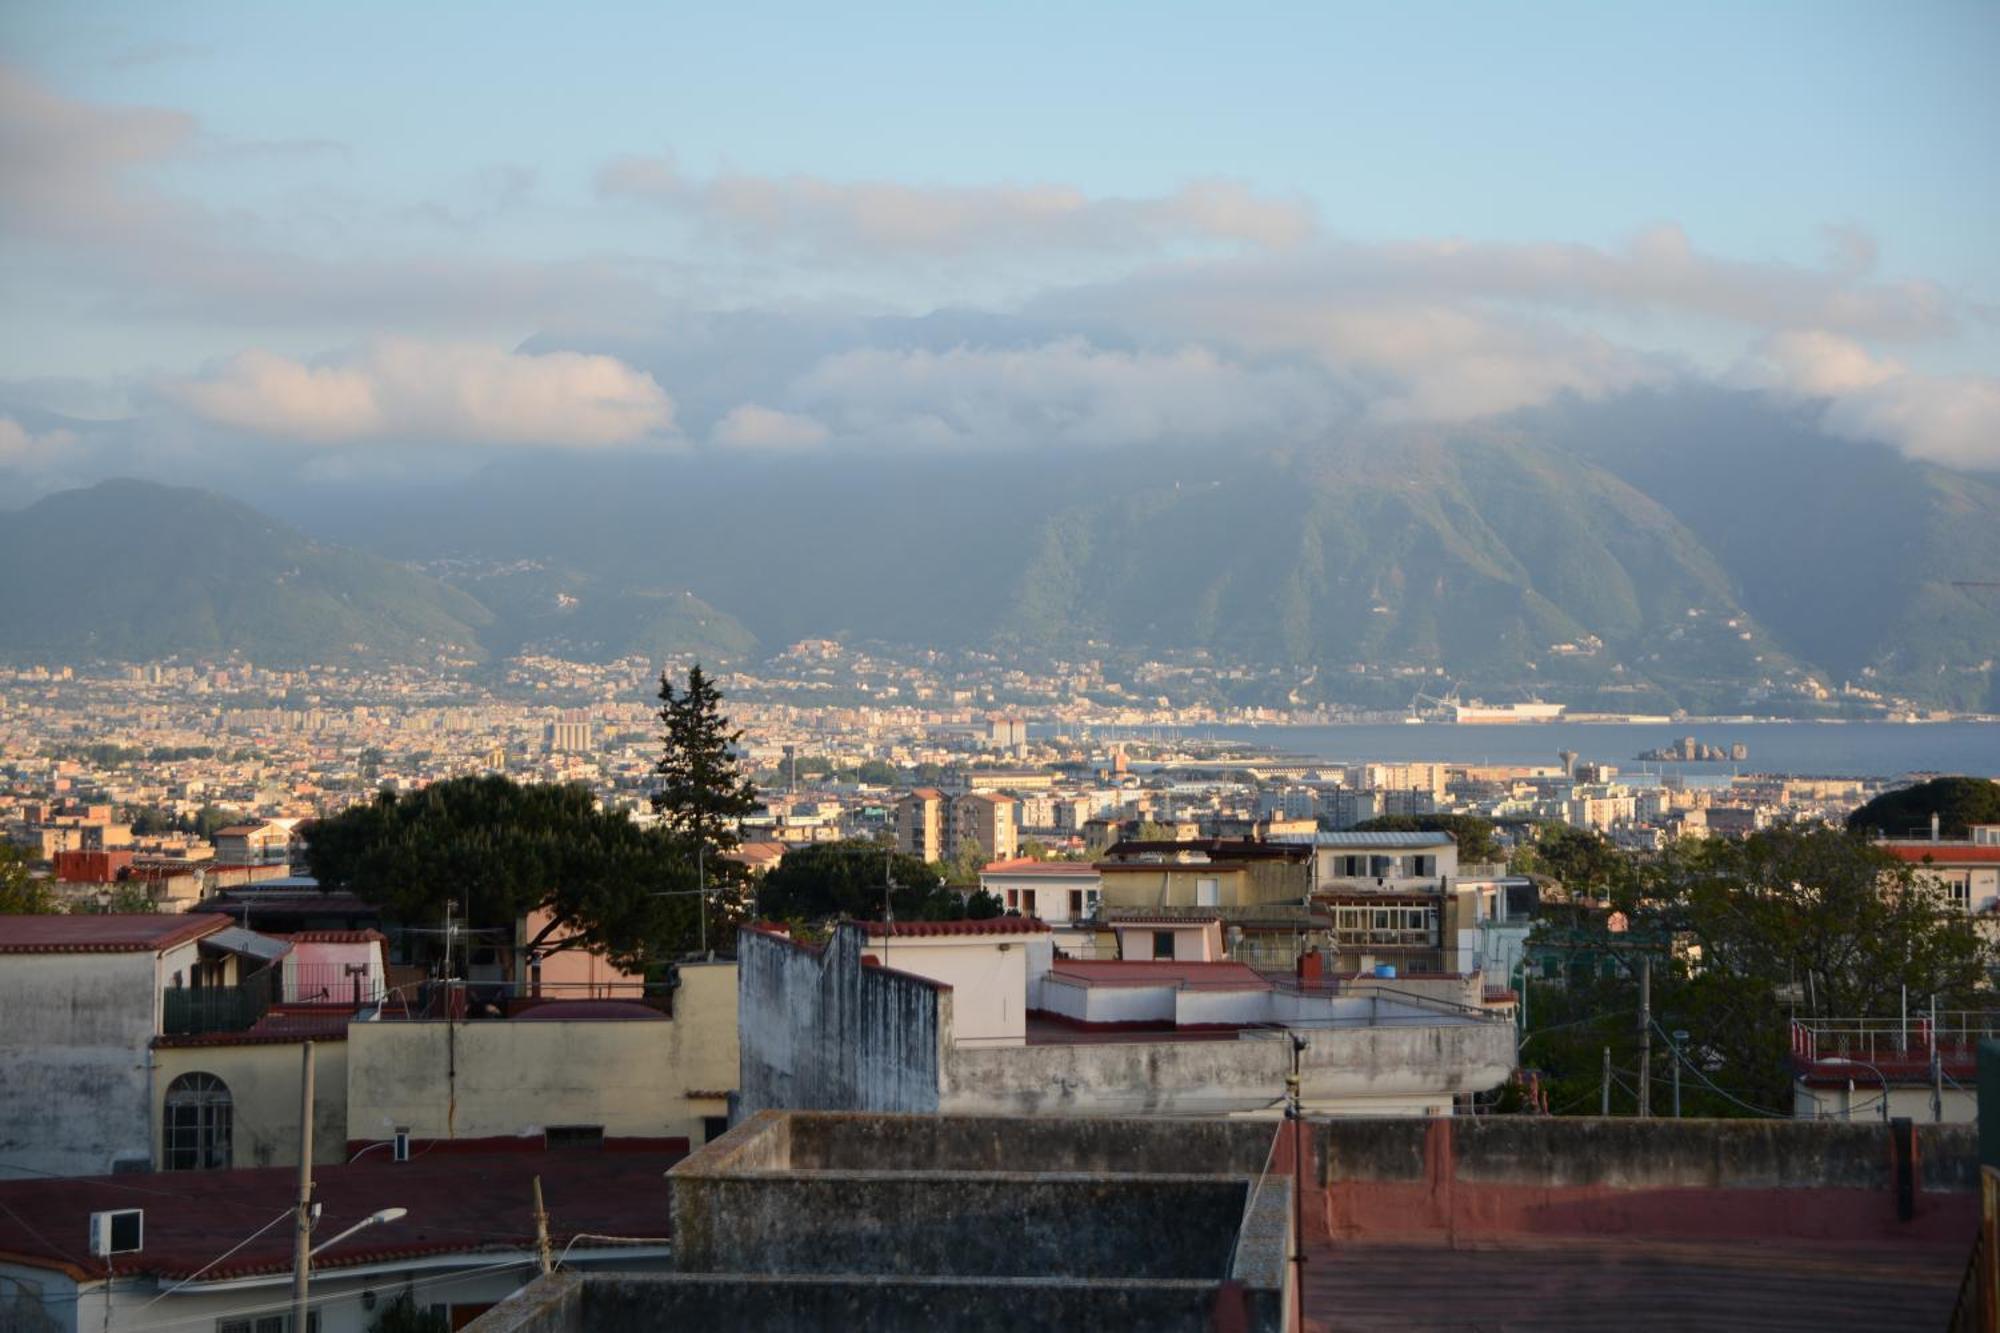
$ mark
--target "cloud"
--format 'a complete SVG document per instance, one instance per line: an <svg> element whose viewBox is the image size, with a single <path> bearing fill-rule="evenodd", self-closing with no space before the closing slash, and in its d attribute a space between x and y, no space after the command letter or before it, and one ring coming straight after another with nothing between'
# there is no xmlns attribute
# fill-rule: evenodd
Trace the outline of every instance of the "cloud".
<svg viewBox="0 0 2000 1333"><path fill-rule="evenodd" d="M133 167L154 163L186 151L197 134L197 121L185 113L155 108L98 105L66 98L50 91L14 67L0 63L0 228L11 234L101 243L117 242L176 211L164 198L131 183L126 174Z"/></svg>
<svg viewBox="0 0 2000 1333"><path fill-rule="evenodd" d="M342 443L372 440L592 447L626 444L666 433L673 426L674 404L653 378L611 357L564 352L521 354L487 346L386 338L355 351L305 363L259 350L242 352L201 376L164 383L161 391L200 418L239 431L317 443Z"/></svg>
<svg viewBox="0 0 2000 1333"><path fill-rule="evenodd" d="M1349 412L1339 390L1325 375L1308 368L1245 365L1196 345L1168 351L1107 351L1076 337L1024 348L858 349L829 356L792 386L792 394L853 443L922 448L983 448L1028 445L1106 447L1172 440L1239 440L1263 435L1310 436Z"/></svg>
<svg viewBox="0 0 2000 1333"><path fill-rule="evenodd" d="M1784 333L1767 340L1735 375L1742 382L1824 402L1823 426L1840 435L1889 443L1912 456L1951 466L1979 469L2000 469L2000 378L1971 375L1928 375L1912 371L1894 359L1879 357L1860 344L1823 330Z"/></svg>
<svg viewBox="0 0 2000 1333"><path fill-rule="evenodd" d="M1096 199L1069 185L921 186L885 181L840 181L800 174L776 177L726 172L702 181L684 175L670 156L620 158L601 168L597 180L600 195L643 202L689 218L709 231L758 246L795 244L817 253L848 251L941 256L987 251L1071 250L1113 252L1204 242L1282 249L1304 243L1318 228L1311 208L1302 202L1258 196L1238 181L1200 180L1161 197Z"/></svg>
<svg viewBox="0 0 2000 1333"><path fill-rule="evenodd" d="M748 451L795 451L815 448L828 440L831 434L826 426L811 416L786 412L753 404L742 404L730 410L710 433L713 442L724 447Z"/></svg>
<svg viewBox="0 0 2000 1333"><path fill-rule="evenodd" d="M77 438L71 430L60 428L39 433L32 432L11 417L0 417L0 467L36 472L46 471L62 462L75 445Z"/></svg>

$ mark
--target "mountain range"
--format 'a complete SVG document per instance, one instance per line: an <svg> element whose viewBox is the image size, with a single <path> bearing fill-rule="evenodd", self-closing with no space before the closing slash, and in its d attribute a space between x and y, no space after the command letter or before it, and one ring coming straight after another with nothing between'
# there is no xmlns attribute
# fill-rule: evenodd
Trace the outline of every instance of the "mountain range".
<svg viewBox="0 0 2000 1333"><path fill-rule="evenodd" d="M450 485L357 487L256 497L313 536L217 495L120 481L51 496L13 515L0 532L0 643L9 657L147 657L235 648L256 661L503 656L533 646L591 659L682 651L741 658L812 635L1032 655L1064 651L1195 652L1250 666L1316 667L1314 696L1391 707L1408 700L1419 671L1438 671L1491 698L1535 695L1621 710L1753 708L1769 689L1844 682L1960 709L1999 709L2000 590L1956 585L2000 577L2000 486L1822 432L1808 413L1756 395L1684 390L1557 406L1462 429L1364 429L1311 443L830 455L520 455Z"/></svg>

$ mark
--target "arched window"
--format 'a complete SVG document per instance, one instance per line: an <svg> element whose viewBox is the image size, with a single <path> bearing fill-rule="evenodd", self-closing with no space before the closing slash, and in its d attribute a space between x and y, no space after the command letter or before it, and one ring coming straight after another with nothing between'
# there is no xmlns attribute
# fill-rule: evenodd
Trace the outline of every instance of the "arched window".
<svg viewBox="0 0 2000 1333"><path fill-rule="evenodd" d="M211 1074L196 1072L182 1075L170 1084L165 1097L164 1164L167 1170L228 1169L232 1163L232 1099L226 1084Z"/></svg>

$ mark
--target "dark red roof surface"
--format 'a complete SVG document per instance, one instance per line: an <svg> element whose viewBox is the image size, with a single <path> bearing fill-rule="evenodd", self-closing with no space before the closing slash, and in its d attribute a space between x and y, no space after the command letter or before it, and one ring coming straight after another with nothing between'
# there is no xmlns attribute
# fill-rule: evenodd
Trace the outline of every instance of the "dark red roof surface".
<svg viewBox="0 0 2000 1333"><path fill-rule="evenodd" d="M1086 862L1049 861L1036 858L1015 858L990 862L981 867L983 873L1018 875L1038 875L1076 877L1096 877L1098 873L1095 866Z"/></svg>
<svg viewBox="0 0 2000 1333"><path fill-rule="evenodd" d="M1902 861L1920 864L1926 862L1942 866L1959 865L2000 865L2000 845L1957 843L1931 843L1905 844L1880 844L1885 851Z"/></svg>
<svg viewBox="0 0 2000 1333"><path fill-rule="evenodd" d="M279 936L297 943L352 943L387 942L387 936L374 929L340 930L333 929L296 931Z"/></svg>
<svg viewBox="0 0 2000 1333"><path fill-rule="evenodd" d="M1047 923L1033 917L1002 916L990 918L948 921L880 922L859 922L870 938L941 937L965 937L1044 933L1051 930Z"/></svg>
<svg viewBox="0 0 2000 1333"><path fill-rule="evenodd" d="M69 953L156 952L193 940L234 924L229 916L212 913L186 914L114 914L0 915L0 953Z"/></svg>
<svg viewBox="0 0 2000 1333"><path fill-rule="evenodd" d="M1059 959L1052 964L1051 974L1091 985L1156 985L1178 983L1194 988L1270 989L1270 981L1251 967L1238 962L1204 962L1161 960L1086 961Z"/></svg>
<svg viewBox="0 0 2000 1333"><path fill-rule="evenodd" d="M683 1154L561 1151L470 1156L443 1152L395 1164L376 1154L352 1164L317 1167L315 1197L325 1208L314 1234L327 1239L383 1207L408 1207L408 1217L369 1228L313 1260L319 1270L456 1253L529 1249L533 1243L531 1179L539 1175L557 1249L579 1232L638 1238L665 1236L669 1223L662 1174ZM0 1182L0 1260L62 1271L78 1277L102 1277L105 1265L86 1251L89 1213L122 1208L144 1209L144 1250L114 1258L117 1274L179 1279L192 1275L292 1206L298 1188L296 1167L165 1173ZM205 1281L290 1272L293 1230L281 1223L202 1275Z"/></svg>
<svg viewBox="0 0 2000 1333"><path fill-rule="evenodd" d="M620 1021L667 1021L667 1015L645 1004L634 1001L597 999L553 1001L535 1005L515 1015L512 1022Z"/></svg>

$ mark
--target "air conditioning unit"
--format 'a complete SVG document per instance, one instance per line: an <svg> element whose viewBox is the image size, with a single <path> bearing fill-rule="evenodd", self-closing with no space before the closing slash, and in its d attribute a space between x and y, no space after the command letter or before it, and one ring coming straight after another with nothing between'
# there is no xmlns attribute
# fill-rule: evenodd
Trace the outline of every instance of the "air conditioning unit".
<svg viewBox="0 0 2000 1333"><path fill-rule="evenodd" d="M394 1131L393 1140L392 1155L395 1162L408 1162L411 1156L410 1147L411 1138L410 1131L405 1128L399 1128Z"/></svg>
<svg viewBox="0 0 2000 1333"><path fill-rule="evenodd" d="M143 1210L129 1209L92 1213L89 1220L89 1249L93 1256L103 1257L117 1254L138 1252L142 1249L143 1226Z"/></svg>

